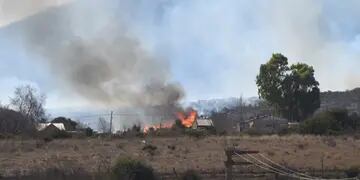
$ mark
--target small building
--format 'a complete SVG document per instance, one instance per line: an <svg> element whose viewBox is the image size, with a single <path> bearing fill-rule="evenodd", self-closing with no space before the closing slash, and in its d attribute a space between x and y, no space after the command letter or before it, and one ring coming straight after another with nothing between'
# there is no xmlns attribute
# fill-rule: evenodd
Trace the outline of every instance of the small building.
<svg viewBox="0 0 360 180"><path fill-rule="evenodd" d="M201 118L197 118L194 122L192 126L193 129L210 129L214 128L213 121L211 119L205 118L199 117Z"/></svg>
<svg viewBox="0 0 360 180"><path fill-rule="evenodd" d="M289 121L288 126L289 129L298 128L300 127L300 123L298 122L290 122Z"/></svg>
<svg viewBox="0 0 360 180"><path fill-rule="evenodd" d="M286 119L272 116L262 115L264 116L259 116L252 118L246 122L248 122L248 128L258 133L262 133L266 134L271 133L276 133L280 132L280 131L288 128L288 120Z"/></svg>
<svg viewBox="0 0 360 180"><path fill-rule="evenodd" d="M48 128L56 128L61 131L66 131L65 127L63 123L39 123L37 127L38 132L39 131L43 131Z"/></svg>
<svg viewBox="0 0 360 180"><path fill-rule="evenodd" d="M60 123L40 123L39 125L38 123L37 129L39 133L37 134L41 137L43 137L45 138L58 136L58 135L66 130L64 124Z"/></svg>

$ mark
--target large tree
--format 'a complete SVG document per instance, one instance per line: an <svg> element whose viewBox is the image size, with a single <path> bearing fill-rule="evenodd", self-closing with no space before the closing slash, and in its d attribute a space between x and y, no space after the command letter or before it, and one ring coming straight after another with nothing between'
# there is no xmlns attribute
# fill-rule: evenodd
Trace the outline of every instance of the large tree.
<svg viewBox="0 0 360 180"><path fill-rule="evenodd" d="M288 65L288 59L280 53L276 54L273 54L270 60L265 64L261 64L260 71L256 78L256 82L258 87L258 91L260 98L266 100L270 105L274 107L275 111L282 116L291 120L302 120L314 113L320 106L320 91L318 87L319 85L314 76L314 71L313 67L303 63L299 63L289 66Z"/></svg>
<svg viewBox="0 0 360 180"><path fill-rule="evenodd" d="M15 89L14 95L15 96L10 99L11 101L11 106L25 116L27 120L31 121L32 123L39 122L43 121L45 117L46 119L44 107L46 97L42 94L38 93L35 88L34 88L29 85L24 85L26 86L20 86Z"/></svg>

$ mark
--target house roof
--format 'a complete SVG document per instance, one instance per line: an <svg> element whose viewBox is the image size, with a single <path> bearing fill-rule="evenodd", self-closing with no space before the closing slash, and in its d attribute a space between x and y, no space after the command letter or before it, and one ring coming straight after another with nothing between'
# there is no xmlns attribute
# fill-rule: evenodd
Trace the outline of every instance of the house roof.
<svg viewBox="0 0 360 180"><path fill-rule="evenodd" d="M37 127L37 130L40 131L44 130L45 129L49 126L52 125L59 129L60 130L64 130L64 131L66 130L64 124L62 123L39 123Z"/></svg>
<svg viewBox="0 0 360 180"><path fill-rule="evenodd" d="M213 126L213 123L211 119L197 119L197 121L196 122L198 126Z"/></svg>

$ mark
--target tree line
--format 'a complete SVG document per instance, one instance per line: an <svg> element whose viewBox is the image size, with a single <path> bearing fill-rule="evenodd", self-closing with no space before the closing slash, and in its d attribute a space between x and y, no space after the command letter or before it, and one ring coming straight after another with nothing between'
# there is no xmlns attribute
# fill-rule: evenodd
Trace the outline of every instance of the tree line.
<svg viewBox="0 0 360 180"><path fill-rule="evenodd" d="M264 100L273 110L273 114L287 119L291 121L301 122L299 132L303 133L320 134L339 134L360 129L360 116L356 113L349 114L346 109L332 109L314 114L320 107L320 94L319 83L315 77L315 71L313 67L307 64L300 62L295 64L289 65L287 57L279 53L275 53L266 63L261 65L260 68L259 73L256 78L256 83L258 87L258 92L260 99Z"/></svg>

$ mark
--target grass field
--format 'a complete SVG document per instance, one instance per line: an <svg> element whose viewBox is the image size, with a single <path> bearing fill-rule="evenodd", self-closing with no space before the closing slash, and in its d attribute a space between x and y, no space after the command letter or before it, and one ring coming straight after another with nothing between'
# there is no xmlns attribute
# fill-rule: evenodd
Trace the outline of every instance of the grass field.
<svg viewBox="0 0 360 180"><path fill-rule="evenodd" d="M182 172L188 169L194 169L200 171L223 171L225 158L224 148L228 146L234 146L246 150L257 150L273 160L283 165L294 168L303 170L310 169L320 169L322 158L325 169L346 169L352 166L360 166L360 140L353 137L330 137L293 135L287 136L275 136L258 136L254 137L246 136L214 136L197 139L189 137L158 137L140 138L114 139L106 138L70 139L54 140L50 142L45 142L42 140L24 140L6 139L0 140L0 174L6 177L33 173L51 168L62 169L66 171L81 171L93 173L100 172L105 172L109 170L112 164L118 157L127 156L142 160L149 164L159 173L170 173L176 170L176 172Z"/></svg>

